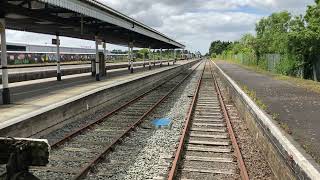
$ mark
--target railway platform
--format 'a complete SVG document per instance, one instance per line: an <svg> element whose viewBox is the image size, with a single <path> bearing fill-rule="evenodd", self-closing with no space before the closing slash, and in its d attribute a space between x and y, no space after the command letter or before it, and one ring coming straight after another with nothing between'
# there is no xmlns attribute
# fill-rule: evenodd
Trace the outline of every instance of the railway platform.
<svg viewBox="0 0 320 180"><path fill-rule="evenodd" d="M217 61L216 64L228 75L242 87L246 86L250 91L254 91L256 93L256 97L264 103L267 107L267 113L274 117L278 124L288 133L319 163L320 161L320 140L319 142L320 134L320 123L319 119L320 115L319 107L320 99L320 95L317 93L302 87L300 87L296 84L285 80L279 80L272 76L255 72L244 68L236 64L232 64L224 61Z"/></svg>
<svg viewBox="0 0 320 180"><path fill-rule="evenodd" d="M26 81L56 77L57 73L57 69L56 64L52 63L53 64L39 64L17 65L12 65L8 66L9 81L10 83ZM91 64L63 64L65 65L61 65L61 70L63 78L70 75L88 73L92 71L92 69ZM129 67L128 66L128 62L120 62L116 63L107 63L106 66L106 70L108 71L116 69L125 68ZM149 61L144 61L146 62L133 62L134 66L134 68L141 67L145 64L145 67L148 66ZM161 63L158 59L157 61L153 61L152 62L152 66L153 66L153 62L157 65ZM2 78L2 73L0 70L0 83L2 83L1 76ZM166 64L167 60L163 60L163 64Z"/></svg>
<svg viewBox="0 0 320 180"><path fill-rule="evenodd" d="M28 119L36 117L46 119L49 115L45 113L52 110L57 111L56 114L61 114L68 115L67 110L76 107L72 107L76 103L82 107L83 106L88 110L102 102L87 102L90 100L85 100L85 102L79 102L77 101L93 94L98 94L102 91L107 90L111 92L114 87L151 76L190 63L190 61L178 61L175 65L165 66L154 68L148 71L148 67L143 68L143 67L136 68L135 73L131 74L127 68L108 71L107 77L101 79L101 81L93 81L93 77L81 75L73 76L63 81L58 82L53 78L45 80L37 80L24 82L22 83L12 84L12 97L13 103L9 105L0 105L0 129L2 129L24 121ZM36 127L25 128L25 132L20 132L18 136L21 137L26 137L36 131ZM64 106L67 104L71 104L68 106Z"/></svg>

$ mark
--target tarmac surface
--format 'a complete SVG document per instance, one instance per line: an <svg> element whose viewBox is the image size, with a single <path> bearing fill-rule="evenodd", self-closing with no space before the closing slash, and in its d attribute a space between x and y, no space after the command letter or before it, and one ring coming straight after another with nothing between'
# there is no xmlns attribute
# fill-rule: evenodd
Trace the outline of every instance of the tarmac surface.
<svg viewBox="0 0 320 180"><path fill-rule="evenodd" d="M320 164L320 109L319 111L320 103L320 94L309 90L287 81L275 79L272 75L261 74L244 68L236 64L232 64L224 61L217 61L216 63L221 69L241 86L241 87L246 86L251 90L256 91L256 97L262 101L267 107L267 113L278 118L275 118L282 127L288 128L287 132L292 135L293 138Z"/></svg>

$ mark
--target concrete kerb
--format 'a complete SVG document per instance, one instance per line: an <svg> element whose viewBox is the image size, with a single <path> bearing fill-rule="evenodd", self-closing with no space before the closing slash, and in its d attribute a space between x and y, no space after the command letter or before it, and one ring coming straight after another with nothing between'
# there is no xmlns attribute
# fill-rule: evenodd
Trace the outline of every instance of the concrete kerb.
<svg viewBox="0 0 320 180"><path fill-rule="evenodd" d="M157 81L153 78L160 79L165 72L167 76L173 75L177 72L188 67L190 63L168 68L165 70L152 73L143 77L138 77L121 82L118 82L111 85L104 86L65 100L40 109L36 111L28 113L0 124L0 136L25 137L29 137L40 132L49 127L54 127L47 130L44 134L56 129L61 125L72 122L77 118L82 117L89 113L93 113L98 110L100 106L107 103L111 103L118 100L122 96L128 96L136 90L138 90L146 85L152 85ZM126 90L131 83L131 87L128 92L122 94L122 90ZM193 65L199 61L193 61Z"/></svg>
<svg viewBox="0 0 320 180"><path fill-rule="evenodd" d="M255 104L245 92L219 67L214 62L215 68L219 70L217 72L233 101L237 107L242 117L246 122L249 127L249 131L254 135L256 140L259 144L263 153L266 157L271 167L273 172L278 179L319 179L320 175L320 167L311 156L307 154L303 148L278 126L277 126L275 121Z"/></svg>

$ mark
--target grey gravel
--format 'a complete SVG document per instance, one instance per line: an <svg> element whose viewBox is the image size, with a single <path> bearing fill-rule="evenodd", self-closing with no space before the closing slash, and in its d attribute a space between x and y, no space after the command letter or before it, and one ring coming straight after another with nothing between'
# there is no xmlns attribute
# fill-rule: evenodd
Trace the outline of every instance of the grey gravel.
<svg viewBox="0 0 320 180"><path fill-rule="evenodd" d="M245 163L247 168L250 179L275 179L275 178L268 163L259 149L259 145L255 142L254 138L249 131L245 121L239 117L238 112L232 101L228 101L228 97L226 91L217 74L216 73L217 80L222 92L223 97L224 97L228 112L230 116L230 120L232 124L235 135Z"/></svg>
<svg viewBox="0 0 320 180"><path fill-rule="evenodd" d="M93 127L94 130L89 130L57 148L52 150L50 162L48 167L54 167L68 170L69 168L76 170L83 166L95 155L103 150L114 138L126 129L128 125L136 121L143 113L143 111L135 110L137 109L149 107L159 100L158 98L166 94L168 89L170 89L178 83L185 74L181 74L170 80L158 90L152 92L129 107L129 111L124 110L119 112L118 114L108 118L106 121ZM145 148L148 144L147 138L155 135L156 131L142 124L140 128L133 132L129 138L123 139L123 144L131 148L130 155L122 152L128 152L127 150L121 151L117 151L106 157L106 162L114 163L135 162L137 156L139 156L141 152L140 150ZM62 137L67 133L95 119L92 114L92 118L74 123L72 125L68 125L55 132L49 134L44 138L53 138L57 139ZM160 107L156 109L155 113L145 119L152 119L160 114L168 111L172 105L178 109L182 107L174 101L177 99L172 97L164 104ZM97 174L101 176L110 176L107 170L103 169L99 171L100 166L99 165L94 169L93 174ZM51 176L52 179L62 178L69 179L70 174L66 173L56 173L58 176ZM40 177L48 178L45 174L51 175L52 174L41 170L39 170L34 173ZM176 118L176 112L171 112L168 116L174 119ZM184 97L182 103L188 104L190 98ZM111 134L111 137L106 135L100 136L102 130L106 134ZM103 115L106 112L101 112L101 114L97 114L98 117ZM143 158L145 160L152 160L153 158L147 157L147 159ZM180 97L179 92L175 92L176 96ZM184 114L178 117L183 120ZM118 157L113 155L118 152ZM142 141L131 141L137 139ZM121 168L119 172L124 172ZM58 158L56 157L61 157L66 159ZM128 172L132 172L132 170L128 170ZM162 143L159 138L159 143ZM169 148L174 149L174 146ZM131 108L133 107L139 107L137 108ZM143 166L143 163L139 164Z"/></svg>
<svg viewBox="0 0 320 180"><path fill-rule="evenodd" d="M125 139L121 146L118 146L115 151L108 156L104 163L98 165L95 172L88 175L87 179L151 179L155 177L162 176L168 173L168 169L170 165L171 159L175 151L184 123L184 119L191 101L192 100L188 95L195 90L200 74L200 67L193 76L176 91L165 101L160 106L156 108L152 114L146 118L144 122L140 126L131 136ZM171 128L157 129L152 126L151 122L156 118L161 118L164 117L169 118L173 120Z"/></svg>

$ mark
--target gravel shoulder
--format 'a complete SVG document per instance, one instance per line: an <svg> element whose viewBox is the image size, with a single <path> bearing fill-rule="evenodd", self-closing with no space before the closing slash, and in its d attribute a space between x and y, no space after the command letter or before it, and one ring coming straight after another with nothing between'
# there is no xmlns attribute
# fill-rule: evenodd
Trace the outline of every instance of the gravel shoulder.
<svg viewBox="0 0 320 180"><path fill-rule="evenodd" d="M88 179L129 179L133 180L148 179L152 179L156 177L165 177L168 172L169 163L174 152L180 136L180 133L183 127L185 115L187 111L192 98L188 97L190 95L194 92L199 75L200 77L201 68L198 68L195 74L180 87L166 100L149 116L145 120L135 132L130 137L126 138L122 144L116 148L114 153L110 154L103 163L98 166L98 171L93 173L89 174ZM151 124L152 120L159 118L164 118L164 117L172 120L171 128L156 128ZM109 169L110 165L114 168ZM117 162L124 162L122 164ZM107 173L111 171L113 173Z"/></svg>
<svg viewBox="0 0 320 180"><path fill-rule="evenodd" d="M227 108L236 138L244 160L247 168L248 174L250 179L275 179L271 169L268 163L259 149L259 147L256 143L247 126L245 121L239 117L238 111L231 100L230 102L226 92L218 76L216 76L219 85Z"/></svg>

